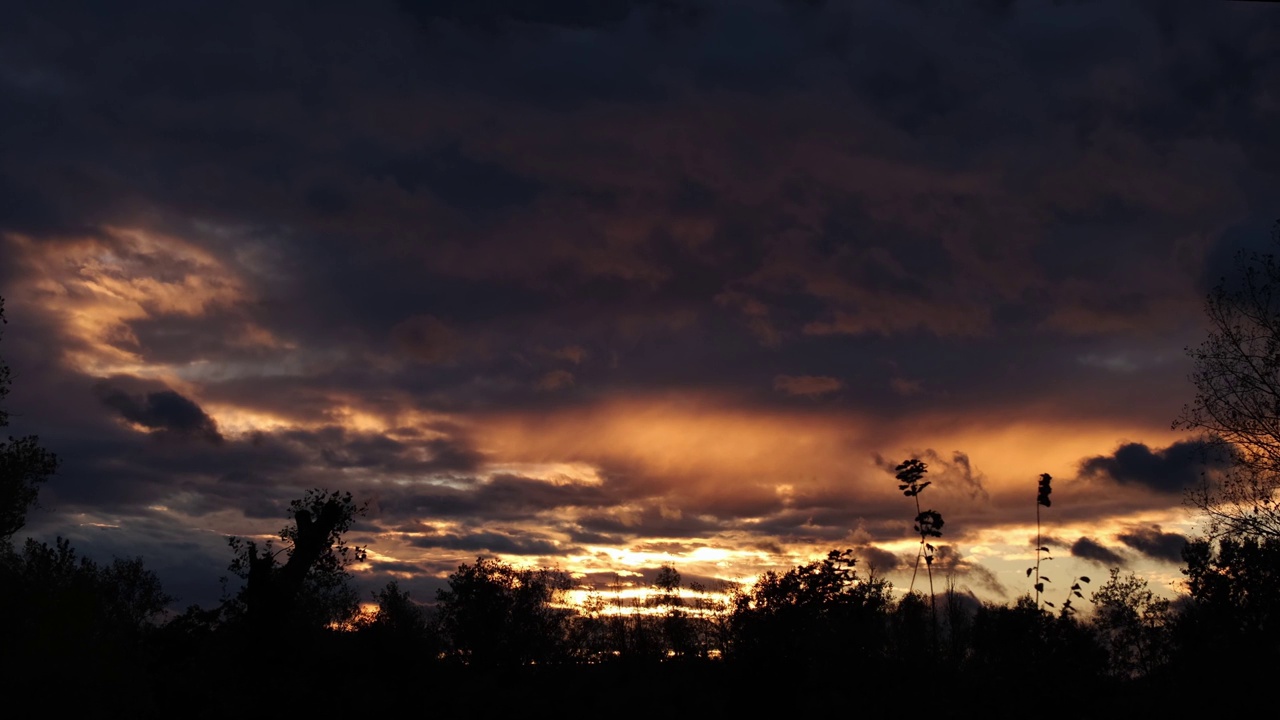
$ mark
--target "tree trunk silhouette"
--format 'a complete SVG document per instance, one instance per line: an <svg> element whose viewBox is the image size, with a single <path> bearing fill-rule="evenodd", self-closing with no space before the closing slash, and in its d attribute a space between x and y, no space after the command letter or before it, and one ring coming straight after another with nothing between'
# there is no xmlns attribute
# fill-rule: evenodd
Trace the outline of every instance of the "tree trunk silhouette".
<svg viewBox="0 0 1280 720"><path fill-rule="evenodd" d="M258 632L266 632L282 626L289 614L310 570L330 547L330 537L348 515L341 501L335 496L326 501L320 510L318 519L312 519L311 512L301 508L294 514L297 530L296 537L287 562L281 567L276 567L275 554L266 549L259 553L256 544L251 541L247 543L249 558L248 576L246 582L245 602L250 625Z"/></svg>

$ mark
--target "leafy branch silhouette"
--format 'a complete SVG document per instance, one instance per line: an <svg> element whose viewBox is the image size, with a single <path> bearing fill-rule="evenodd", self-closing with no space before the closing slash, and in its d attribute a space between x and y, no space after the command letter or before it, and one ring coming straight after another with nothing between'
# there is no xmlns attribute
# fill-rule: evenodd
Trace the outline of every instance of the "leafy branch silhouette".
<svg viewBox="0 0 1280 720"><path fill-rule="evenodd" d="M1068 591L1066 598L1063 602L1060 612L1064 617L1074 614L1076 611L1072 604L1074 598L1086 599L1082 593L1081 583L1089 584L1091 579L1087 576L1080 576L1073 579L1073 582ZM1051 607L1055 607L1052 602L1045 601L1045 605Z"/></svg>

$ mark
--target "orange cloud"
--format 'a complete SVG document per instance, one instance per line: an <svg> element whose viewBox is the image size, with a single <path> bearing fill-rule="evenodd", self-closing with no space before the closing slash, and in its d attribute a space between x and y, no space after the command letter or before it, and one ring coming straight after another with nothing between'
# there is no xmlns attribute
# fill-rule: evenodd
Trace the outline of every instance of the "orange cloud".
<svg viewBox="0 0 1280 720"><path fill-rule="evenodd" d="M213 308L232 308L250 299L235 273L209 252L178 238L135 229L101 228L98 235L68 240L38 242L18 234L5 237L27 270L20 298L54 317L66 337L63 360L87 374L102 376L121 373L158 377L172 370L146 362L130 323L165 316L199 317ZM279 342L261 327L246 322L241 339L247 344L273 345Z"/></svg>

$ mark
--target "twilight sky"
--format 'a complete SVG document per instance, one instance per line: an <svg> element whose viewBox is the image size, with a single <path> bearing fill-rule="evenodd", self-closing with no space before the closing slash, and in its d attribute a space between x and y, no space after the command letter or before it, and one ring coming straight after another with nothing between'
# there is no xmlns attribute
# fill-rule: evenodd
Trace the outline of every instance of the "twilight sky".
<svg viewBox="0 0 1280 720"><path fill-rule="evenodd" d="M1193 394L1184 348L1204 338L1201 302L1240 248L1268 248L1280 179L1280 5L1242 2L1171 1L471 0L302 4L121 2L25 3L7 9L0 38L0 285L9 317L0 351L14 371L12 432L36 435L63 460L25 531L44 540L63 534L91 557L143 555L183 604L216 602L230 556L225 537L277 531L289 501L311 487L347 488L371 507L350 538L371 550L358 578L365 592L395 577L421 599L477 554L580 571L585 582L644 581L669 561L690 581L741 580L845 546L905 588L914 554L912 501L897 492L892 466L911 455L929 462L932 485L920 498L946 519L937 567L983 599L1008 600L1028 591L1038 473L1054 475L1054 506L1044 511L1059 583L1116 565L1141 571L1163 592L1177 579L1181 536L1194 532L1181 492L1207 468L1194 437L1169 426Z"/></svg>

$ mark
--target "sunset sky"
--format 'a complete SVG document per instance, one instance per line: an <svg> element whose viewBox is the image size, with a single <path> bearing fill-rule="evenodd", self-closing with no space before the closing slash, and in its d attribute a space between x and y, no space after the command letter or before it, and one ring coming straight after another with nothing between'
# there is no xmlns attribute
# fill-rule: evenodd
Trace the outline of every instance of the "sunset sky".
<svg viewBox="0 0 1280 720"><path fill-rule="evenodd" d="M1054 475L1053 506L1043 511L1056 597L1077 574L1104 579L1110 566L1140 571L1162 594L1175 592L1181 542L1196 531L1182 492L1209 471L1195 437L1170 425L1194 395L1186 349L1204 339L1203 299L1242 249L1268 249L1280 198L1280 4L1204 1L473 0L399 3L28 3L9 8L0 30L0 280L7 318L0 354L14 370L10 433L35 435L62 460L23 533L48 541L61 534L91 558L141 555L183 605L216 603L231 555L225 537L278 531L289 502L311 486L349 490L370 508L349 539L370 549L356 577L363 595L392 578L425 601L457 565L482 555L579 572L583 583L648 582L665 562L693 581L744 580L846 547L904 589L915 557L914 504L897 490L892 467L910 456L927 461L933 483L920 498L946 518L935 570L983 599L1008 602L1031 589L1037 476Z"/></svg>

